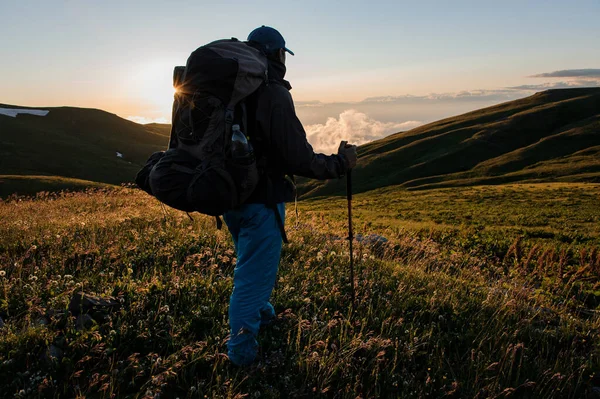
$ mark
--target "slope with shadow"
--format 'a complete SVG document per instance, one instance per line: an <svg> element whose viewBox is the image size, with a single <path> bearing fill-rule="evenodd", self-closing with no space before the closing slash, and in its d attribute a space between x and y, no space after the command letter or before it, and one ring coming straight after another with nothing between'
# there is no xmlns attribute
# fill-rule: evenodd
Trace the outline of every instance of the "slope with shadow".
<svg viewBox="0 0 600 399"><path fill-rule="evenodd" d="M45 107L37 108L51 111L45 116L21 114L14 118L0 114L0 175L12 175L31 176L40 175L65 177L114 184L133 181L135 175L151 153L166 148L168 140L170 125L151 124L141 125L121 118L116 115L100 110L69 107ZM29 108L0 104L0 108ZM117 156L117 152L123 156Z"/></svg>
<svg viewBox="0 0 600 399"><path fill-rule="evenodd" d="M398 133L362 146L358 148L359 162L353 173L354 191L362 192L386 186L397 185L409 188L423 188L486 184L496 184L524 181L589 181L600 182L600 89L596 88L548 90L526 98L509 102L439 121L405 132ZM344 182L338 180L325 182L302 180L299 187L303 197L311 196L342 195L345 189Z"/></svg>

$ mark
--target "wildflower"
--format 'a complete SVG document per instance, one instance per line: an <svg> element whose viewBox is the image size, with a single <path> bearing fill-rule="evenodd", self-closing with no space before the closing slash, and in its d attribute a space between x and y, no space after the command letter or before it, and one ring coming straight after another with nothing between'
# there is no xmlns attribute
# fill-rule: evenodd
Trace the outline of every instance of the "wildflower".
<svg viewBox="0 0 600 399"><path fill-rule="evenodd" d="M65 280L69 280L73 279L73 276L68 274L65 274L64 277Z"/></svg>
<svg viewBox="0 0 600 399"><path fill-rule="evenodd" d="M0 270L0 277L4 277L6 276L6 272L4 270Z"/></svg>
<svg viewBox="0 0 600 399"><path fill-rule="evenodd" d="M29 281L30 280L34 282L37 281L38 278L36 277L38 276L32 275L29 277Z"/></svg>
<svg viewBox="0 0 600 399"><path fill-rule="evenodd" d="M128 274L132 274L133 273L133 269L132 268L128 268L127 270Z"/></svg>
<svg viewBox="0 0 600 399"><path fill-rule="evenodd" d="M36 245L32 245L31 249L34 250L38 249L37 248L37 246Z"/></svg>

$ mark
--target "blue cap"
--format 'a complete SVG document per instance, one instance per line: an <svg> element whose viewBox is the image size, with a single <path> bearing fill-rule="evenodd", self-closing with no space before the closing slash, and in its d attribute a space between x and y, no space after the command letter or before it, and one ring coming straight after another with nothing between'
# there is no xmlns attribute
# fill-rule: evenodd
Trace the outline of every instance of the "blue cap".
<svg viewBox="0 0 600 399"><path fill-rule="evenodd" d="M263 25L263 26L257 28L250 33L247 40L255 42L261 44L264 48L267 53L271 53L276 50L282 48L287 52L294 56L294 54L292 51L285 47L285 41L282 35L274 28Z"/></svg>

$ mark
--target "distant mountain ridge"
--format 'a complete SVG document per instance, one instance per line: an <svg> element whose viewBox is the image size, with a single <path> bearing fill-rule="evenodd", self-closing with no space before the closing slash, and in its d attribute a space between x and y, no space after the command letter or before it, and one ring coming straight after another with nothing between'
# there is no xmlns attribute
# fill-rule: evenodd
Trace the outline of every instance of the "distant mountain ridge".
<svg viewBox="0 0 600 399"><path fill-rule="evenodd" d="M581 181L600 182L600 89L596 88L546 90L529 97L482 109L428 124L408 131L395 134L359 147L359 162L353 173L355 191L362 192L386 186L397 185L408 188L424 188L503 183L525 181ZM317 181L304 179L299 182L303 197L312 196L343 195L345 188L344 181Z"/></svg>

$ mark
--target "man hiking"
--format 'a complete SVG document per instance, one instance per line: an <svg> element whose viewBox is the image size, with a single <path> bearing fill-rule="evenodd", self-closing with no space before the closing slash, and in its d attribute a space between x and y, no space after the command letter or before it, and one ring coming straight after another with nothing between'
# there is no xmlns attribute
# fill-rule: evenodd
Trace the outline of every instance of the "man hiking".
<svg viewBox="0 0 600 399"><path fill-rule="evenodd" d="M302 125L296 115L293 101L290 92L291 86L284 78L286 71L286 52L295 55L285 45L284 37L274 28L262 26L250 32L247 44L265 53L268 59L268 84L264 84L245 101L248 111L248 129L257 159L266 163L261 166L265 171L250 198L240 207L225 213L224 218L234 241L237 259L234 275L234 288L230 299L229 318L231 331L228 347L228 357L235 365L247 365L253 362L257 353L258 344L256 339L260 326L268 324L275 318L275 311L269 300L275 283L284 234L285 202L294 200L295 188L291 180L285 177L295 175L318 179L340 178L356 165L356 146L341 142L337 155L316 154L308 141Z"/></svg>

